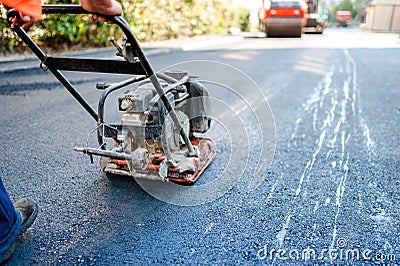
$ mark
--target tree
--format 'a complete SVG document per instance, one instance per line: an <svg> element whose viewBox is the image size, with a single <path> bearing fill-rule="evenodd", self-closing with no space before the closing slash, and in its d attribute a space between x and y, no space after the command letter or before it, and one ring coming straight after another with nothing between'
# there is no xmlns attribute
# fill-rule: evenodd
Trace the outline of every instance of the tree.
<svg viewBox="0 0 400 266"><path fill-rule="evenodd" d="M356 21L363 23L365 23L366 15L366 10L367 6L371 3L371 0L355 0L353 6L356 12Z"/></svg>
<svg viewBox="0 0 400 266"><path fill-rule="evenodd" d="M343 0L338 4L332 3L330 7L329 14L332 21L333 23L336 19L336 12L340 10L341 11L350 11L352 14L353 18L356 16L357 12L357 11L354 7L353 2L350 0Z"/></svg>
<svg viewBox="0 0 400 266"><path fill-rule="evenodd" d="M352 13L352 15L354 18L357 12L354 7L353 4L354 3L350 0L343 0L339 3L338 8L338 10L347 11L353 12Z"/></svg>

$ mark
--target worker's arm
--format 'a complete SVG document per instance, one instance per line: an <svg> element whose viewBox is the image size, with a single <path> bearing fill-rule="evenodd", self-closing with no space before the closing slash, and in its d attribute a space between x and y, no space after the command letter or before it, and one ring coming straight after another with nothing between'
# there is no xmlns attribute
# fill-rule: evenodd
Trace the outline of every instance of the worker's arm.
<svg viewBox="0 0 400 266"><path fill-rule="evenodd" d="M10 19L11 27L21 27L25 29L31 26L39 19L41 19L42 8L41 7L41 0L0 0L4 5L15 9L21 13L19 18L14 17ZM97 13L105 15L122 15L122 7L117 1L113 0L82 0L81 4L84 9L92 13ZM97 15L93 15L92 20L108 21L107 19L101 16Z"/></svg>
<svg viewBox="0 0 400 266"><path fill-rule="evenodd" d="M20 12L20 18L10 18L11 26L12 27L20 26L26 29L33 25L35 21L41 18L42 11L41 4L41 0L0 0L5 7L12 8Z"/></svg>
<svg viewBox="0 0 400 266"><path fill-rule="evenodd" d="M81 4L83 8L84 9L92 13L96 13L106 15L122 15L122 7L120 3L114 0L81 0ZM95 15L93 15L92 19L95 20L103 21L107 21L107 19L101 16Z"/></svg>

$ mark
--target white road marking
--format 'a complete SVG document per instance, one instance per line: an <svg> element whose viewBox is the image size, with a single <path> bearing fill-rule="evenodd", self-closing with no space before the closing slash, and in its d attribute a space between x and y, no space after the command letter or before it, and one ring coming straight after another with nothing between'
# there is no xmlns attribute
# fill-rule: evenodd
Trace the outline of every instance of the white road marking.
<svg viewBox="0 0 400 266"><path fill-rule="evenodd" d="M211 222L205 229L203 233L203 236L207 234L212 228L214 226L214 222Z"/></svg>
<svg viewBox="0 0 400 266"><path fill-rule="evenodd" d="M337 188L335 200L336 200L336 204L337 208L334 220L333 227L332 237L331 248L333 249L336 243L337 231L337 222L341 209L343 196L344 194L346 182L349 170L348 165L349 157L349 153L347 153L347 157L346 161L343 166L344 174L345 175L341 176L339 184Z"/></svg>
<svg viewBox="0 0 400 266"><path fill-rule="evenodd" d="M275 181L269 193L267 198L268 200L272 198L273 197L272 195L275 191L276 188L278 184L282 178L283 176L283 172Z"/></svg>

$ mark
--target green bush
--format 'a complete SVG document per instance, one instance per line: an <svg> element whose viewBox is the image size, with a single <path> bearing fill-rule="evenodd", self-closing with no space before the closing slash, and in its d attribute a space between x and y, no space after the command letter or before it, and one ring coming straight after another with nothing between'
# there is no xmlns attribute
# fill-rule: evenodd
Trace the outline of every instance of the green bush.
<svg viewBox="0 0 400 266"><path fill-rule="evenodd" d="M245 31L249 30L250 26L250 12L247 8L243 7L238 7L236 8L231 10L231 14L230 18L232 22L232 25L230 26L236 27L241 29L241 31Z"/></svg>
<svg viewBox="0 0 400 266"><path fill-rule="evenodd" d="M186 36L191 36L209 33L215 33L225 31L229 26L224 19L225 14L227 9L224 1L218 0L214 0L210 1L206 0L185 0L164 0L158 1L143 0L136 1L135 5L123 3L125 8L125 17L133 29L139 40L161 40Z"/></svg>
<svg viewBox="0 0 400 266"><path fill-rule="evenodd" d="M223 0L162 0L158 1L146 0L120 0L124 10L124 16L132 28L139 41L159 40L204 34L225 32L233 24L225 19L228 15L228 8ZM109 45L108 36L121 37L121 32L117 26L99 22L91 23L88 15L46 15L30 29L30 35L38 44L57 49L66 49L70 47L103 47ZM21 48L22 44L18 37L8 28L5 11L2 7L2 15L0 19L1 30L0 35L1 52L12 52ZM79 0L44 0L45 4L79 4ZM233 20L240 20L240 27L246 27L246 15L240 11Z"/></svg>

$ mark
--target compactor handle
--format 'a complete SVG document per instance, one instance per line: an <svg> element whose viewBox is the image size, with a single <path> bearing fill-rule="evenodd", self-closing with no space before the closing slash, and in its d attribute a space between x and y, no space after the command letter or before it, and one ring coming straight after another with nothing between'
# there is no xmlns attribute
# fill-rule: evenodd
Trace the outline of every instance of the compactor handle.
<svg viewBox="0 0 400 266"><path fill-rule="evenodd" d="M166 96L162 87L153 69L133 33L133 32L124 18L120 16L108 16L99 14L120 27L126 36L126 43L129 43L135 53L136 54L140 64L146 77L149 77L168 112L177 128L180 128L180 134L189 150L189 154L193 157L196 153L189 138L186 133L185 133L173 107ZM43 14L91 14L78 5L43 5L42 8ZM95 111L90 106L79 94L72 85L61 74L57 69L53 70L50 68L55 76L66 86L67 90L71 92L73 96L77 99L99 124L101 124L101 119ZM14 30L42 62L46 62L47 56L43 52L30 38L22 28L18 28ZM8 12L7 17L16 16L18 12Z"/></svg>
<svg viewBox="0 0 400 266"><path fill-rule="evenodd" d="M43 14L89 14L91 13L87 11L82 8L82 6L78 5L44 5L43 4L42 9Z"/></svg>

